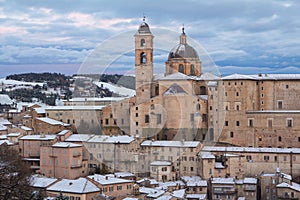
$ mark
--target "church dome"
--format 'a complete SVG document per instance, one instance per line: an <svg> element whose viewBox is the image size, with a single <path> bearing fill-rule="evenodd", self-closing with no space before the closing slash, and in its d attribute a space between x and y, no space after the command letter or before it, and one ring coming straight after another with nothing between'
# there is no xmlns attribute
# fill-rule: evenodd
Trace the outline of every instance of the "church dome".
<svg viewBox="0 0 300 200"><path fill-rule="evenodd" d="M172 49L169 54L168 59L169 60L175 58L190 58L199 59L197 51L191 46L187 44L186 40L186 36L183 28L183 31L180 37L180 44L179 44Z"/></svg>
<svg viewBox="0 0 300 200"><path fill-rule="evenodd" d="M150 28L148 24L147 23L143 21L141 25L140 25L138 29L138 33L143 34L151 34Z"/></svg>
<svg viewBox="0 0 300 200"><path fill-rule="evenodd" d="M192 58L199 59L198 55L195 49L189 45L187 44L179 44L170 51L168 58L169 60L175 58Z"/></svg>

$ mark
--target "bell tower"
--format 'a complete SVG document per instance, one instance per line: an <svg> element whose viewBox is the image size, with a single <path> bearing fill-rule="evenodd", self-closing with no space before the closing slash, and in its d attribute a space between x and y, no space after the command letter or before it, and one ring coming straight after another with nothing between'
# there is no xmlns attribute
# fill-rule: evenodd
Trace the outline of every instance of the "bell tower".
<svg viewBox="0 0 300 200"><path fill-rule="evenodd" d="M153 79L153 39L154 37L151 32L149 26L145 21L145 16L136 34L134 35L135 39L135 58L136 92L136 100L137 104L144 102L150 99L151 97L151 92L152 88L151 87Z"/></svg>

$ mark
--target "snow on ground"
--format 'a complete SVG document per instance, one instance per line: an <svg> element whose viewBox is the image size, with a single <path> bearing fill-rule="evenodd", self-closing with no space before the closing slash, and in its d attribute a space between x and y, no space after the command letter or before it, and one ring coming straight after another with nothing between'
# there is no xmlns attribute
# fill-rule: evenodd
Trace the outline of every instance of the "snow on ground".
<svg viewBox="0 0 300 200"><path fill-rule="evenodd" d="M122 96L129 96L127 97L134 96L135 94L135 90L134 90L120 86L110 83L102 82L98 82L94 81L96 82L92 82L96 85L101 88L105 88L110 90L111 91L116 94L118 94Z"/></svg>
<svg viewBox="0 0 300 200"><path fill-rule="evenodd" d="M14 80L3 78L0 79L0 84L3 85L29 85L33 86L38 85L42 87L44 84L45 83L33 82L27 82Z"/></svg>

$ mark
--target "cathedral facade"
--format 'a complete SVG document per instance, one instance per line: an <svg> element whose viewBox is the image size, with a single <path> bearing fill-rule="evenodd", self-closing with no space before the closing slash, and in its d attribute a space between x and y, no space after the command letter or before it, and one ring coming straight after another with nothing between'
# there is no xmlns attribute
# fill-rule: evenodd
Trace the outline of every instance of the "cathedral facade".
<svg viewBox="0 0 300 200"><path fill-rule="evenodd" d="M104 134L127 134L139 138L159 140L171 140L200 141L204 143L252 147L300 147L300 75L294 74L271 74L243 75L237 74L221 77L208 73L202 73L202 63L196 50L188 44L188 38L183 28L180 36L178 45L171 49L165 64L165 73L161 76L154 76L153 71L153 61L154 37L148 24L143 20L134 36L135 40L135 62L136 96L119 102L115 102L109 107L103 111L102 125ZM113 119L108 123L107 118Z"/></svg>

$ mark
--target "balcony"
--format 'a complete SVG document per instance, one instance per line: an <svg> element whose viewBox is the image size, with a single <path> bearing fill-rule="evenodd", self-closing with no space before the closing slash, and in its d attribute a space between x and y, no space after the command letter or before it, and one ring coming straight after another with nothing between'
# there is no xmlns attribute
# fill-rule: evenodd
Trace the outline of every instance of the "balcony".
<svg viewBox="0 0 300 200"><path fill-rule="evenodd" d="M236 189L233 187L218 187L213 189L214 193L214 194L227 195L233 194L237 193Z"/></svg>

